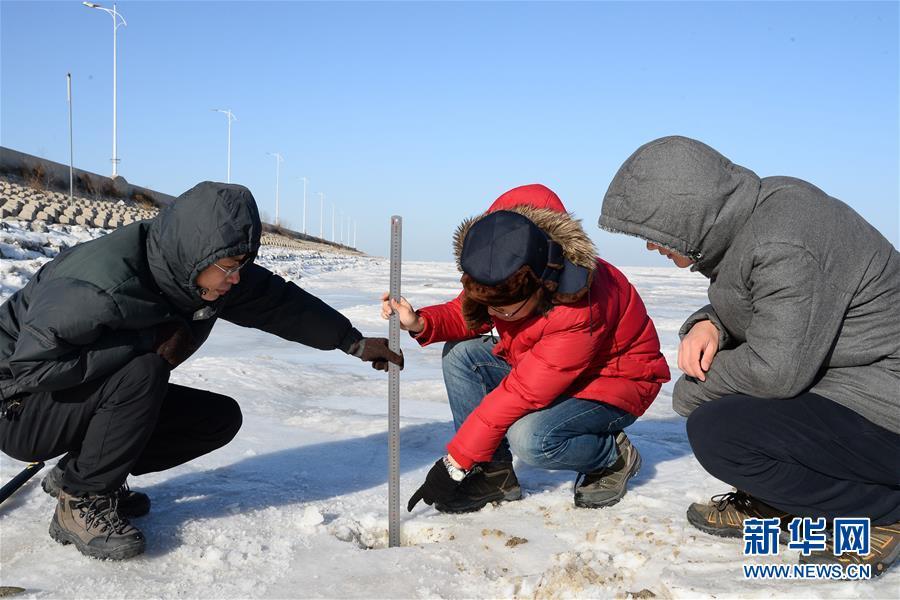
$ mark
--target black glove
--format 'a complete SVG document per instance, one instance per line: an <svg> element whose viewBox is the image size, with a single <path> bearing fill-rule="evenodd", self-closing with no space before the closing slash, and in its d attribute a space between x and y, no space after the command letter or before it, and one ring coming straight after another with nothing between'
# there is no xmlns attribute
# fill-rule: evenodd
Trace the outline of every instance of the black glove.
<svg viewBox="0 0 900 600"><path fill-rule="evenodd" d="M404 363L402 351L398 354L389 349L387 338L363 338L351 345L348 353L357 357L366 362L371 362L373 368L384 371L388 371L388 366L389 362L398 365L402 371Z"/></svg>
<svg viewBox="0 0 900 600"><path fill-rule="evenodd" d="M192 334L186 325L180 322L167 322L157 326L154 348L157 354L167 361L172 369L179 365L192 355L196 351L197 347Z"/></svg>
<svg viewBox="0 0 900 600"><path fill-rule="evenodd" d="M425 504L431 505L435 502L445 501L451 499L459 484L459 482L453 480L450 475L442 459L438 459L427 475L425 482L413 495L408 502L408 511L411 512L415 506L420 500L424 500Z"/></svg>

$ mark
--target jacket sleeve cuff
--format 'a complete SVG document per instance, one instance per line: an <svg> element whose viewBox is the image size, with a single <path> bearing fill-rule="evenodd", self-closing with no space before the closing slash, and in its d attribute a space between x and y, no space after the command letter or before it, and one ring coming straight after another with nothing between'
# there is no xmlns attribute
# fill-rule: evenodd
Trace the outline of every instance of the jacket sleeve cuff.
<svg viewBox="0 0 900 600"><path fill-rule="evenodd" d="M693 326L702 321L711 321L719 333L719 348L725 348L730 342L730 337L727 331L721 322L712 305L707 305L689 316L678 332L680 339L683 339L689 332Z"/></svg>
<svg viewBox="0 0 900 600"><path fill-rule="evenodd" d="M337 347L349 355L351 351L351 347L363 338L363 335L355 327L351 327L349 331L345 335Z"/></svg>
<svg viewBox="0 0 900 600"><path fill-rule="evenodd" d="M476 461L463 454L458 446L452 441L447 446L448 454L460 465L462 469L468 471L472 469L476 462Z"/></svg>
<svg viewBox="0 0 900 600"><path fill-rule="evenodd" d="M423 324L423 329L419 332L415 333L413 332L409 332L410 336L422 346L425 346L432 343L431 334L432 336L431 327L431 323L426 311L417 310L416 313L422 320Z"/></svg>

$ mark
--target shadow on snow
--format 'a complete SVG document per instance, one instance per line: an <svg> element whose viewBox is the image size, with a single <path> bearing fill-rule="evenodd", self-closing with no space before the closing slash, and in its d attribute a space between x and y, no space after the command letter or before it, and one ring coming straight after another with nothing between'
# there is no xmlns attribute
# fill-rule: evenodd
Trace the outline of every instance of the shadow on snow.
<svg viewBox="0 0 900 600"><path fill-rule="evenodd" d="M147 517L134 521L148 536L148 555L164 554L180 546L179 531L183 523L244 513L270 508L334 498L387 484L388 475L388 433L384 432L367 436L307 445L251 457L215 469L178 475L142 490L152 496L153 510ZM444 451L444 445L453 435L452 423L444 422L405 426L401 431L401 473L417 470L434 462Z"/></svg>

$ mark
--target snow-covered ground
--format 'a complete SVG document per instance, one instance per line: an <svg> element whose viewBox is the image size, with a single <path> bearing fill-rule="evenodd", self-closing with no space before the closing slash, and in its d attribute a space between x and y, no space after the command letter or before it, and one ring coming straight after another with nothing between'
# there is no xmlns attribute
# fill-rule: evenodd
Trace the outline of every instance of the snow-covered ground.
<svg viewBox="0 0 900 600"><path fill-rule="evenodd" d="M22 586L32 597L123 598L312 598L569 598L684 597L797 598L899 597L900 569L870 583L744 581L741 541L716 538L693 529L683 518L687 505L728 489L705 473L691 455L682 420L671 410L671 384L666 385L649 412L627 431L643 456L643 468L621 503L605 510L577 509L572 502L573 473L544 471L517 464L525 499L465 515L443 515L422 504L402 518L402 548L387 549L387 376L339 352L321 352L221 321L202 350L173 373L173 381L229 394L239 400L244 413L244 427L232 444L182 467L132 479L131 484L152 496L153 512L135 522L148 536L147 554L123 563L95 561L53 541L46 532L55 502L40 491L36 477L0 508L0 586ZM404 505L453 433L440 371L441 345L422 349L403 334L407 366L401 377L401 486ZM387 260L266 249L260 263L290 278L342 311L367 335L386 335L387 327L378 314L378 295L388 287ZM705 303L705 280L696 274L665 268L624 268L653 316L674 375L678 325L692 310ZM60 247L97 235L96 231L78 229L36 234L8 221L0 226L0 299L5 299ZM403 294L417 307L450 299L458 291L458 276L452 263L404 263ZM7 480L24 465L0 455L0 479ZM762 564L796 563L797 553L783 549L780 557L755 561Z"/></svg>

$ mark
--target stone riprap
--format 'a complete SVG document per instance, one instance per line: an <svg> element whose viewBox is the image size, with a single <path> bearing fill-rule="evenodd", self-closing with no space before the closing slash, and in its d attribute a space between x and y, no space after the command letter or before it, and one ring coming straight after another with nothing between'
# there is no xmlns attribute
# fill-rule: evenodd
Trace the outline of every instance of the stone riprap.
<svg viewBox="0 0 900 600"><path fill-rule="evenodd" d="M289 238L289 237L274 233L264 233L261 237L261 242L263 245L276 246L290 248L305 249L309 247L310 242Z"/></svg>
<svg viewBox="0 0 900 600"><path fill-rule="evenodd" d="M68 194L31 188L12 181L0 181L0 218L12 218L32 222L32 229L42 230L49 224L78 225L108 229L113 229L136 221L154 217L158 210L155 206L141 204L127 200L90 199L76 196L70 200Z"/></svg>
<svg viewBox="0 0 900 600"><path fill-rule="evenodd" d="M0 180L0 219L8 219L28 222L33 231L46 232L48 225L58 224L65 226L75 225L91 228L112 229L141 220L154 217L158 211L157 207L128 200L92 199L76 196L70 201L68 194L32 188L13 180ZM357 255L361 253L345 246L309 239L298 239L273 231L262 234L262 245L344 254Z"/></svg>

